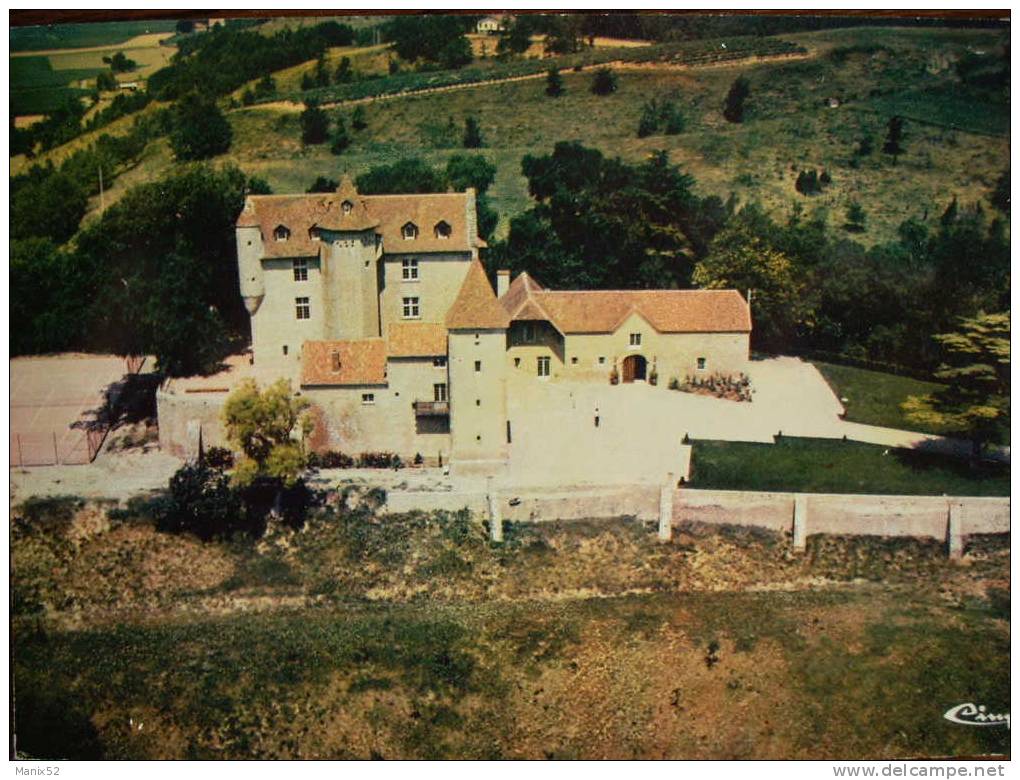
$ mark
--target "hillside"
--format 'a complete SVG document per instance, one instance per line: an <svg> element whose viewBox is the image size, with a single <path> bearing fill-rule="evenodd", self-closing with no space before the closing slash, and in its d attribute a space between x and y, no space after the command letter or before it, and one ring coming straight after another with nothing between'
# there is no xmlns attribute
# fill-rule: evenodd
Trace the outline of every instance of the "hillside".
<svg viewBox="0 0 1020 780"><path fill-rule="evenodd" d="M660 148L695 176L701 193L759 201L780 217L796 203L828 208L832 225L841 225L848 202L858 200L868 215L868 231L855 237L865 244L889 240L905 218L943 209L954 194L964 203L982 199L1006 164L1009 151L1009 107L988 101L987 94L960 82L953 63L967 55L996 58L1003 39L997 31L862 28L782 36L807 48L809 54L794 59L682 68L644 64L619 67L619 91L605 98L590 94L591 71L563 71L566 93L556 100L545 96L543 77L376 101L365 105L369 128L354 135L354 144L341 156L331 155L327 146L301 147L298 104L277 102L234 110L228 114L236 135L230 152L222 158L266 179L276 192L303 191L318 175L357 174L379 163L414 154L440 162L458 150L465 117L478 118L486 147L481 151L499 168L491 197L503 217L498 234L504 234L510 217L528 207L526 184L519 167L524 154L549 150L556 141L575 139L633 162ZM654 98L674 100L688 121L683 134L636 137L643 104ZM752 87L743 124L730 124L719 109L731 82L744 75ZM330 65L347 55L367 73L379 73L387 57L382 48L331 49ZM896 162L881 153L886 123L894 112L906 117L904 153ZM820 196L804 197L793 189L798 172L804 169L827 170L833 181ZM135 178L150 181L172 164L165 154L153 155ZM276 74L280 94L290 92L313 62ZM874 151L859 158L854 153L864 135L870 136ZM349 116L350 107L330 110Z"/></svg>

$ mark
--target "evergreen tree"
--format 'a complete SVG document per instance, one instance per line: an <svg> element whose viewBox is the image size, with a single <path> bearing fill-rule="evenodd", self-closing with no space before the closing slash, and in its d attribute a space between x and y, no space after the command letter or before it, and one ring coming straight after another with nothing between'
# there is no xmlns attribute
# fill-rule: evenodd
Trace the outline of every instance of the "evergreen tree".
<svg viewBox="0 0 1020 780"><path fill-rule="evenodd" d="M1007 168L1000 176L997 180L995 186L990 195L990 201L993 207L994 207L1004 214L1008 214L1010 210L1010 200L1011 196L1010 185L1010 169Z"/></svg>
<svg viewBox="0 0 1020 780"><path fill-rule="evenodd" d="M463 138L463 146L466 148L479 148L483 146L483 141L478 121L473 117L467 117L465 121L465 128Z"/></svg>
<svg viewBox="0 0 1020 780"><path fill-rule="evenodd" d="M644 104L638 126L637 135L640 139L656 133L659 126L660 110L655 99Z"/></svg>
<svg viewBox="0 0 1020 780"><path fill-rule="evenodd" d="M558 97L564 93L564 87L563 80L558 68L552 66L547 73L545 92L547 96L554 97Z"/></svg>
<svg viewBox="0 0 1020 780"><path fill-rule="evenodd" d="M334 192L338 189L339 185L338 181L321 176L320 175L306 191L308 193L325 193Z"/></svg>
<svg viewBox="0 0 1020 780"><path fill-rule="evenodd" d="M343 118L338 116L336 120L336 126L333 137L331 147L332 154L338 155L344 152L351 144L351 140L349 135Z"/></svg>
<svg viewBox="0 0 1020 780"><path fill-rule="evenodd" d="M300 118L302 130L302 140L304 144L320 144L326 141L329 130L329 120L326 114L314 100L306 103L306 107Z"/></svg>
<svg viewBox="0 0 1020 780"><path fill-rule="evenodd" d="M367 121L365 111L363 105L357 105L354 110L351 117L352 128L356 131L361 131L367 127Z"/></svg>
<svg viewBox="0 0 1020 780"><path fill-rule="evenodd" d="M897 164L898 156L904 152L902 143L903 139L903 119L899 116L895 115L889 119L887 126L887 134L885 142L883 146L883 153L893 156L893 164Z"/></svg>
<svg viewBox="0 0 1020 780"><path fill-rule="evenodd" d="M845 229L851 232L864 232L866 229L866 214L860 203L856 201L852 201L847 207Z"/></svg>
<svg viewBox="0 0 1020 780"><path fill-rule="evenodd" d="M949 227L954 224L957 220L959 212L959 208L956 196L954 195L952 200L943 213L940 218L940 224L945 228Z"/></svg>
<svg viewBox="0 0 1020 780"><path fill-rule="evenodd" d="M750 86L749 82L745 77L741 76L734 81L727 95L723 112L725 118L732 123L739 123L743 121L745 109L745 102L750 94Z"/></svg>
<svg viewBox="0 0 1020 780"><path fill-rule="evenodd" d="M255 90L255 95L258 97L266 97L276 92L276 84L274 79L268 72L256 83Z"/></svg>
<svg viewBox="0 0 1020 780"><path fill-rule="evenodd" d="M334 82L340 84L349 83L354 80L354 73L351 66L351 62L349 57L343 56L334 74Z"/></svg>
<svg viewBox="0 0 1020 780"><path fill-rule="evenodd" d="M671 103L667 105L664 117L664 131L666 135L676 135L682 133L686 126L686 121L682 112L674 105Z"/></svg>
<svg viewBox="0 0 1020 780"><path fill-rule="evenodd" d="M616 75L611 68L603 67L597 70L593 78L590 91L594 94L603 96L608 95L616 91L618 87Z"/></svg>

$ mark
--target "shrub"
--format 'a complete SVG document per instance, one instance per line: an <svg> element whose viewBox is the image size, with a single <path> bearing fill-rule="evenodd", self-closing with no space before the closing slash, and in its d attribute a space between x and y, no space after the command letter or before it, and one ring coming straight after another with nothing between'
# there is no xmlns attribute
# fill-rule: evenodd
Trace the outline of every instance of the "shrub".
<svg viewBox="0 0 1020 780"><path fill-rule="evenodd" d="M322 469L351 468L355 466L355 459L350 456L338 451L326 451L319 453L311 453L308 457L308 467Z"/></svg>
<svg viewBox="0 0 1020 780"><path fill-rule="evenodd" d="M357 466L364 468L392 468L397 469L403 467L403 463L400 457L394 453L382 452L368 452L362 454L358 457Z"/></svg>
<svg viewBox="0 0 1020 780"><path fill-rule="evenodd" d="M161 531L172 533L192 533L204 540L219 538L228 538L237 532L248 530L246 518L239 495L231 486L229 477L220 469L214 469L202 463L184 465L170 479L168 501L162 506L156 520L156 526Z"/></svg>
<svg viewBox="0 0 1020 780"><path fill-rule="evenodd" d="M608 95L616 91L618 87L616 75L611 68L603 67L596 71L592 81L591 92L597 95Z"/></svg>
<svg viewBox="0 0 1020 780"><path fill-rule="evenodd" d="M232 451L226 448L213 446L209 448L204 452L203 459L203 463L211 469L224 470L232 468L234 464L234 456Z"/></svg>

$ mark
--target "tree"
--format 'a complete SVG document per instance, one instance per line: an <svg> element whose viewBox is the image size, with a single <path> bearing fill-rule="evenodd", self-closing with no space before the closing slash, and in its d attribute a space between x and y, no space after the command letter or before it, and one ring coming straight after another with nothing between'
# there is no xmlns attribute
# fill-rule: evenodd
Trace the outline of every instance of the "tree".
<svg viewBox="0 0 1020 780"><path fill-rule="evenodd" d="M743 122L745 110L745 104L746 100L750 95L750 86L749 82L745 77L741 76L734 81L726 97L723 113L725 118L732 123L739 123Z"/></svg>
<svg viewBox="0 0 1020 780"><path fill-rule="evenodd" d="M593 78L591 86L591 93L602 96L608 95L616 91L618 87L616 75L611 68L603 67L597 70Z"/></svg>
<svg viewBox="0 0 1020 780"><path fill-rule="evenodd" d="M376 166L356 178L357 190L363 194L387 194L443 192L447 188L443 176L419 158L405 158L389 165Z"/></svg>
<svg viewBox="0 0 1020 780"><path fill-rule="evenodd" d="M255 84L254 94L258 97L268 97L276 92L276 83L274 78L268 72Z"/></svg>
<svg viewBox="0 0 1020 780"><path fill-rule="evenodd" d="M859 157L865 157L870 155L873 150L873 140L870 134L864 134L859 140L857 148L855 149L854 154Z"/></svg>
<svg viewBox="0 0 1020 780"><path fill-rule="evenodd" d="M771 350L782 350L788 346L798 326L806 317L802 286L797 280L793 265L786 255L765 245L761 239L747 230L746 225L737 223L724 229L715 237L708 254L694 269L692 280L696 286L707 289L735 289L751 293L751 306L755 325L752 337L756 345Z"/></svg>
<svg viewBox="0 0 1020 780"><path fill-rule="evenodd" d="M118 89L118 83L112 71L102 71L97 75L96 84L96 89L100 91L110 91Z"/></svg>
<svg viewBox="0 0 1020 780"><path fill-rule="evenodd" d="M336 125L332 139L331 150L332 154L337 155L341 154L350 146L351 142L343 117L339 116L336 119Z"/></svg>
<svg viewBox="0 0 1020 780"><path fill-rule="evenodd" d="M177 101L172 111L170 138L170 144L176 159L180 161L203 160L226 152L230 147L232 140L232 128L214 100L202 96L197 93L190 93Z"/></svg>
<svg viewBox="0 0 1020 780"><path fill-rule="evenodd" d="M334 79L335 83L342 84L351 83L354 79L355 75L351 65L351 61L349 57L343 56L334 74Z"/></svg>
<svg viewBox="0 0 1020 780"><path fill-rule="evenodd" d="M889 120L887 127L887 134L883 148L884 153L892 156L894 165L897 163L898 157L904 150L902 145L903 137L903 120L899 115L894 115Z"/></svg>
<svg viewBox="0 0 1020 780"><path fill-rule="evenodd" d="M464 34L467 25L471 23L471 19L445 15L412 15L408 14L395 17L383 26L384 37L393 44L394 49L400 58L409 62L423 60L442 65L447 68L458 68L472 61L470 43Z"/></svg>
<svg viewBox="0 0 1020 780"><path fill-rule="evenodd" d="M339 185L338 181L321 176L320 175L306 191L308 193L325 193L334 192L338 189Z"/></svg>
<svg viewBox="0 0 1020 780"><path fill-rule="evenodd" d="M846 211L846 222L844 226L847 231L854 232L864 232L866 229L866 214L863 208L859 202L855 200L850 202Z"/></svg>
<svg viewBox="0 0 1020 780"><path fill-rule="evenodd" d="M504 28L500 35L497 47L497 53L501 55L520 55L527 51L531 44L530 31L530 21L528 16L523 15L512 19L504 18Z"/></svg>
<svg viewBox="0 0 1020 780"><path fill-rule="evenodd" d="M477 119L473 117L467 117L465 121L465 128L463 138L463 146L466 148L479 148L483 146L483 140L481 134L480 127Z"/></svg>
<svg viewBox="0 0 1020 780"><path fill-rule="evenodd" d="M990 194L990 204L1004 214L1008 214L1010 210L1010 200L1011 196L1010 183L1010 170L1008 167L998 178L995 185Z"/></svg>
<svg viewBox="0 0 1020 780"><path fill-rule="evenodd" d="M103 56L102 61L106 64L110 65L111 69L114 73L123 72L127 72L133 70L137 67L137 63L133 60L129 59L123 52L118 52L112 56Z"/></svg>
<svg viewBox="0 0 1020 780"><path fill-rule="evenodd" d="M352 113L351 120L352 128L356 131L361 131L367 127L367 121L365 111L363 105L357 105Z"/></svg>
<svg viewBox="0 0 1020 780"><path fill-rule="evenodd" d="M659 125L659 109L656 101L654 99L644 104L638 126L637 135L640 139L656 133Z"/></svg>
<svg viewBox="0 0 1020 780"><path fill-rule="evenodd" d="M12 239L21 239L35 236L52 238L56 243L64 243L77 231L87 206L87 192L71 177L62 170L32 178L16 187L12 182L10 213L10 233Z"/></svg>
<svg viewBox="0 0 1020 780"><path fill-rule="evenodd" d="M558 68L552 66L547 73L545 95L552 97L558 97L564 93L564 89L563 80Z"/></svg>
<svg viewBox="0 0 1020 780"><path fill-rule="evenodd" d="M480 154L469 155L463 154L456 154L449 158L445 171L445 177L448 185L457 191L464 191L471 186L480 194L484 194L495 179L496 167Z"/></svg>
<svg viewBox="0 0 1020 780"><path fill-rule="evenodd" d="M320 144L326 142L329 131L329 119L325 112L321 109L316 101L310 101L305 103L305 109L302 113L300 119L302 131L302 140L304 144Z"/></svg>
<svg viewBox="0 0 1020 780"><path fill-rule="evenodd" d="M233 477L234 483L245 487L260 479L269 479L287 487L294 485L308 463L303 444L312 429L312 418L305 413L310 405L306 399L293 397L288 380L280 379L261 392L253 379L248 378L242 381L226 400L222 414L228 441L243 453L234 470Z"/></svg>
<svg viewBox="0 0 1020 780"><path fill-rule="evenodd" d="M944 389L922 396L911 396L901 405L909 419L923 425L935 425L967 435L971 439L973 459L979 459L987 444L997 440L1008 423L1010 412L1010 318L1008 310L1004 313L982 314L962 319L956 331L935 336L944 353L945 360L935 376L946 384Z"/></svg>

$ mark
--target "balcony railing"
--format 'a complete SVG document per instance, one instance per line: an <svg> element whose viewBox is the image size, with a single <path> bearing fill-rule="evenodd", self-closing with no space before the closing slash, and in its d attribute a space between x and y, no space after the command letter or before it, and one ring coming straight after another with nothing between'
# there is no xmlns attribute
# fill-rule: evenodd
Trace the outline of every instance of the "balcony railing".
<svg viewBox="0 0 1020 780"><path fill-rule="evenodd" d="M416 416L449 416L449 401L416 401L413 403L414 411Z"/></svg>

